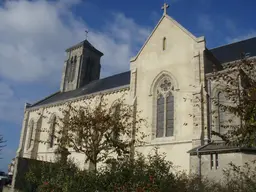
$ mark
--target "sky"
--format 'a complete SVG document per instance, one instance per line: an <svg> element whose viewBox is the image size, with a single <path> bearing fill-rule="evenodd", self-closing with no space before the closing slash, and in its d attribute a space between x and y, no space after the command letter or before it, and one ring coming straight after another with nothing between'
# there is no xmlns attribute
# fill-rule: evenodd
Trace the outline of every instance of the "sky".
<svg viewBox="0 0 256 192"><path fill-rule="evenodd" d="M0 0L0 126L0 132L7 141L6 146L1 153L0 170L7 171L7 166L15 156L19 141L22 124L25 102L33 103L59 90L61 75L65 57L65 49L85 39L85 30L89 30L88 40L98 49L104 53L101 62L102 66L101 77L104 77L128 70L130 57L135 56L163 14L161 7L165 1L169 5L168 14L197 37L205 36L208 49L256 36L255 10L256 6L256 1L252 0L243 1L239 0L153 0L131 0L127 1L113 0L9 0Z"/></svg>

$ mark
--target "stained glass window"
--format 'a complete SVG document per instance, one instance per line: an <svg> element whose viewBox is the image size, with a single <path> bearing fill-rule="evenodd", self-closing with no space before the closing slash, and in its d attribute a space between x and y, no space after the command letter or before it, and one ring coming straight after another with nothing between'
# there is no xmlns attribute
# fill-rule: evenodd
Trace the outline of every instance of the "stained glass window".
<svg viewBox="0 0 256 192"><path fill-rule="evenodd" d="M173 90L173 89L170 78L167 76L163 76L165 77L162 77L157 86L156 93L157 97L156 104L156 136L157 138L162 137L166 137L173 136L174 132L174 98L171 91Z"/></svg>

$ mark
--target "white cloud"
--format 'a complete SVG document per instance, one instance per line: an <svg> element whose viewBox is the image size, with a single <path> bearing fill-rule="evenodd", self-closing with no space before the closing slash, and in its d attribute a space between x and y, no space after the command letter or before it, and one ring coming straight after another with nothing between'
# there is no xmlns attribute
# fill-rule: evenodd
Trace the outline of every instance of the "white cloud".
<svg viewBox="0 0 256 192"><path fill-rule="evenodd" d="M8 121L14 123L21 123L22 116L23 114L22 112L23 108L22 108L25 101L24 99L17 98L14 94L14 92L11 87L7 84L3 82L0 81L0 121Z"/></svg>
<svg viewBox="0 0 256 192"><path fill-rule="evenodd" d="M102 63L104 71L103 72L103 76L109 75L113 73L121 72L129 69L129 61L132 56L134 56L139 49L138 45L141 46L146 39L150 31L147 28L141 27L137 24L131 19L126 17L120 13L116 13L112 15L114 19L111 23L107 22L105 27L104 27L103 31L92 31L89 35L89 39L99 50L103 51L104 55L102 59Z"/></svg>
<svg viewBox="0 0 256 192"><path fill-rule="evenodd" d="M14 95L13 91L10 86L4 83L5 82L0 82L0 101L11 97Z"/></svg>
<svg viewBox="0 0 256 192"><path fill-rule="evenodd" d="M256 37L256 30L250 30L246 33L241 35L239 35L235 37L227 37L226 39L228 43L231 43L240 41L251 38Z"/></svg>
<svg viewBox="0 0 256 192"><path fill-rule="evenodd" d="M100 29L91 28L71 11L72 5L83 2L80 0L67 0L53 1L39 0L35 1L23 0L17 0L13 1L7 1L0 9L0 85L0 120L15 122L20 121L25 100L18 97L19 93L14 93L11 87L15 84L22 86L26 86L26 90L30 90L29 86L35 85L45 81L47 86L53 85L57 86L60 81L65 55L65 49L74 44L83 40L85 36L84 30L89 28L89 41L97 48L104 53L101 61L103 70L102 72L103 76L125 71L129 69L129 59L136 54L135 50L138 49L138 45L142 45L150 31L147 28L140 26L132 19L128 18L121 13L113 13L112 20L106 20L105 25ZM28 91L23 97L27 95L34 94Z"/></svg>
<svg viewBox="0 0 256 192"><path fill-rule="evenodd" d="M204 14L201 14L198 18L198 24L199 28L205 31L212 31L214 28L214 24L211 20L209 16Z"/></svg>
<svg viewBox="0 0 256 192"><path fill-rule="evenodd" d="M227 27L228 32L232 34L232 33L236 33L238 30L238 29L235 22L232 20L228 18L227 18L225 19L224 20L226 29Z"/></svg>
<svg viewBox="0 0 256 192"><path fill-rule="evenodd" d="M229 35L227 35L227 37L225 39L227 43L232 43L240 41L251 38L256 36L256 30L254 29L247 29L242 27L238 27L238 24L234 21L228 18L227 18L223 21L225 21L225 26Z"/></svg>
<svg viewBox="0 0 256 192"><path fill-rule="evenodd" d="M26 82L45 81L45 79L56 84L60 81L60 77L65 56L63 51L73 44L83 40L84 36L84 29L89 28L90 33L89 38L93 44L105 54L102 61L103 69L108 69L107 74L119 72L129 69L129 59L134 53L134 48L144 40L148 33L147 29L138 25L132 20L119 13L113 15L114 21L106 21L106 27L101 31L87 27L85 23L75 17L70 8L73 3L79 3L79 1L64 0L53 3L44 0L36 1L18 0L20 1L7 1L2 8L0 6L0 64L0 75L9 80L21 82Z"/></svg>

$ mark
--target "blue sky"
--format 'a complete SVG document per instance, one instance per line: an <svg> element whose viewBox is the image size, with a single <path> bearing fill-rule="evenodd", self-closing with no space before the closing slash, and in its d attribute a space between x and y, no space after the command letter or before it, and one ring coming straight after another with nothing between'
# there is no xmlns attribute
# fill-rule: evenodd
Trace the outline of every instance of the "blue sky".
<svg viewBox="0 0 256 192"><path fill-rule="evenodd" d="M0 169L6 170L8 164L13 157L18 146L22 123L24 102L32 103L54 92L59 89L60 79L65 54L64 50L73 44L83 40L85 36L84 30L89 29L89 41L105 54L102 60L102 77L121 72L129 69L129 58L135 55L142 45L150 32L154 27L162 15L161 7L165 0L148 1L144 0L137 1L133 0L126 1L114 0L73 0L45 1L13 0L0 2L0 120L0 132L8 142L1 155L3 158L0 162ZM170 7L167 13L196 36L205 35L208 49L225 44L256 36L255 9L256 1L252 0L245 1L237 0L166 0Z"/></svg>

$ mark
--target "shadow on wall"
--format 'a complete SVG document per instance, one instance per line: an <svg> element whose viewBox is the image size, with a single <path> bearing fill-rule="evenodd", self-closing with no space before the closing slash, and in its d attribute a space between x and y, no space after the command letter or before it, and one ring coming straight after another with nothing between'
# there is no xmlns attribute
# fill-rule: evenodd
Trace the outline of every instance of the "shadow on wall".
<svg viewBox="0 0 256 192"><path fill-rule="evenodd" d="M29 159L20 157L17 160L17 171L14 183L13 182L15 191L16 190L23 191L33 191L33 186L31 186L27 181L26 183L25 177L26 173L31 169L29 168L36 167L41 167L43 163L44 164L51 164L50 162L46 162L33 159Z"/></svg>

